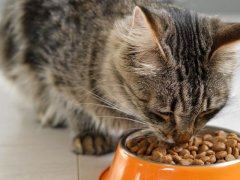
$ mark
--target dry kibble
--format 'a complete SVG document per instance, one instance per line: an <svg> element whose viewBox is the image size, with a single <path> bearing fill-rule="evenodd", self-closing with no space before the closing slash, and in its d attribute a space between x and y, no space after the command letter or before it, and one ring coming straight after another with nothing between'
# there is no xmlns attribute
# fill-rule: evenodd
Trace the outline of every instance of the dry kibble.
<svg viewBox="0 0 240 180"><path fill-rule="evenodd" d="M232 149L232 152L233 156L237 159L239 156L239 149L236 147Z"/></svg>
<svg viewBox="0 0 240 180"><path fill-rule="evenodd" d="M232 154L232 147L227 147L227 154Z"/></svg>
<svg viewBox="0 0 240 180"><path fill-rule="evenodd" d="M139 148L140 147L145 147L149 145L149 142L145 139L143 140L138 143Z"/></svg>
<svg viewBox="0 0 240 180"><path fill-rule="evenodd" d="M194 160L186 159L182 159L182 161L181 159L179 163L182 165L191 165L193 161Z"/></svg>
<svg viewBox="0 0 240 180"><path fill-rule="evenodd" d="M232 154L228 154L225 158L226 162L227 161L235 160L235 158Z"/></svg>
<svg viewBox="0 0 240 180"><path fill-rule="evenodd" d="M207 156L211 155L215 155L215 152L212 150L207 150L206 155L209 155Z"/></svg>
<svg viewBox="0 0 240 180"><path fill-rule="evenodd" d="M211 134L203 134L196 137L191 138L188 143L180 144L176 145L172 144L167 144L159 141L157 137L151 136L141 136L127 141L126 146L130 151L138 156L147 160L171 164L190 165L205 165L218 163L222 163L227 161L231 161L239 158L240 144L240 139L236 133L227 133L223 131L217 131Z"/></svg>
<svg viewBox="0 0 240 180"><path fill-rule="evenodd" d="M185 149L180 152L179 153L180 156L190 155L190 154L189 150Z"/></svg>
<svg viewBox="0 0 240 180"><path fill-rule="evenodd" d="M155 161L160 161L160 160L163 156L163 154L157 151L153 151L152 154L152 159Z"/></svg>
<svg viewBox="0 0 240 180"><path fill-rule="evenodd" d="M221 130L217 131L216 131L215 135L216 133L216 135L221 137L226 138L227 134L227 133Z"/></svg>
<svg viewBox="0 0 240 180"><path fill-rule="evenodd" d="M185 154L183 157L183 159L193 159L194 157L193 156L189 154Z"/></svg>
<svg viewBox="0 0 240 180"><path fill-rule="evenodd" d="M130 148L136 146L138 142L136 141L128 141L126 145L129 149Z"/></svg>
<svg viewBox="0 0 240 180"><path fill-rule="evenodd" d="M180 146L175 146L174 148L173 146L173 151L177 152L178 153L182 151L184 149Z"/></svg>
<svg viewBox="0 0 240 180"><path fill-rule="evenodd" d="M198 137L195 137L194 140L194 146L198 146L197 147L201 144L202 144L202 138Z"/></svg>
<svg viewBox="0 0 240 180"><path fill-rule="evenodd" d="M203 144L208 146L210 149L213 145L213 143L209 141L203 141Z"/></svg>
<svg viewBox="0 0 240 180"><path fill-rule="evenodd" d="M210 157L208 156L204 156L200 158L203 162L205 162L210 161Z"/></svg>
<svg viewBox="0 0 240 180"><path fill-rule="evenodd" d="M192 163L194 165L204 165L204 162L200 159L194 159Z"/></svg>
<svg viewBox="0 0 240 180"><path fill-rule="evenodd" d="M238 137L231 135L226 137L228 138L226 139L233 139L237 141L238 143L240 140Z"/></svg>
<svg viewBox="0 0 240 180"><path fill-rule="evenodd" d="M189 147L193 146L193 142L194 144L193 139L195 138L192 137L189 141L188 146L189 144Z"/></svg>
<svg viewBox="0 0 240 180"><path fill-rule="evenodd" d="M135 153L136 152L140 149L139 148L136 144L136 146L129 148L131 152Z"/></svg>
<svg viewBox="0 0 240 180"><path fill-rule="evenodd" d="M216 161L216 156L214 155L210 155L212 156L209 156L211 164L215 163Z"/></svg>
<svg viewBox="0 0 240 180"><path fill-rule="evenodd" d="M196 157L197 153L196 151L192 151L192 153L190 153L194 156L192 157Z"/></svg>
<svg viewBox="0 0 240 180"><path fill-rule="evenodd" d="M222 151L226 149L226 145L222 142L218 142L214 144L212 148L214 151Z"/></svg>
<svg viewBox="0 0 240 180"><path fill-rule="evenodd" d="M172 157L175 162L177 163L181 161L182 159L180 156L176 155L175 155Z"/></svg>
<svg viewBox="0 0 240 180"><path fill-rule="evenodd" d="M161 159L162 162L165 163L171 163L172 161L173 160L171 155L165 155L167 156L163 156Z"/></svg>
<svg viewBox="0 0 240 180"><path fill-rule="evenodd" d="M206 156L206 152L202 152L202 153L196 155L197 160L198 159L200 159L205 156Z"/></svg>
<svg viewBox="0 0 240 180"><path fill-rule="evenodd" d="M169 155L170 154L173 155L177 155L179 154L171 149L167 151Z"/></svg>
<svg viewBox="0 0 240 180"><path fill-rule="evenodd" d="M206 145L204 144L200 146L198 150L199 153L205 152L210 148Z"/></svg>
<svg viewBox="0 0 240 180"><path fill-rule="evenodd" d="M237 147L237 143L238 145L237 140L233 139L228 139L226 143L227 148L228 147L233 147L231 148Z"/></svg>
<svg viewBox="0 0 240 180"><path fill-rule="evenodd" d="M233 133L229 133L227 136L228 139L234 139L238 140L240 138L236 135L238 134Z"/></svg>
<svg viewBox="0 0 240 180"><path fill-rule="evenodd" d="M213 136L210 134L206 134L203 136L203 140L207 141L212 139Z"/></svg>
<svg viewBox="0 0 240 180"><path fill-rule="evenodd" d="M227 138L223 137L220 136L215 138L211 141L216 142L221 142L225 143L226 139Z"/></svg>
<svg viewBox="0 0 240 180"><path fill-rule="evenodd" d="M197 151L198 149L198 147L196 146L190 146L188 149L191 151Z"/></svg>
<svg viewBox="0 0 240 180"><path fill-rule="evenodd" d="M227 152L225 151L221 151L216 153L216 158L218 159L222 159L226 157L227 156Z"/></svg>
<svg viewBox="0 0 240 180"><path fill-rule="evenodd" d="M142 147L137 151L137 155L142 155L146 152L147 148L148 147L144 146Z"/></svg>
<svg viewBox="0 0 240 180"><path fill-rule="evenodd" d="M146 154L149 155L150 155L155 146L154 144L150 144L148 148L147 149Z"/></svg>
<svg viewBox="0 0 240 180"><path fill-rule="evenodd" d="M188 147L188 143L183 143L185 144L181 144L180 147L182 147L184 149Z"/></svg>
<svg viewBox="0 0 240 180"><path fill-rule="evenodd" d="M157 151L163 154L164 155L166 155L166 149L162 147L158 147L156 148L152 151Z"/></svg>

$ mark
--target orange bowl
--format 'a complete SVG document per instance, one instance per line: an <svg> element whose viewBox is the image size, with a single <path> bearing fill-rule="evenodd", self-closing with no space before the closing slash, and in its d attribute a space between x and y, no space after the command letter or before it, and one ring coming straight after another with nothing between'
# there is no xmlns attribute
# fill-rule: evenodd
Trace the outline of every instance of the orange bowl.
<svg viewBox="0 0 240 180"><path fill-rule="evenodd" d="M197 165L186 166L180 165L174 165L155 162L145 160L135 155L126 149L126 142L130 139L138 136L143 134L143 130L139 130L130 133L124 136L121 140L118 146L112 165L104 171L101 175L99 179L102 180L240 180L240 159L235 160L228 162L210 165L205 165L201 166ZM223 130L227 132L234 132L226 129L209 126L202 131L210 131Z"/></svg>

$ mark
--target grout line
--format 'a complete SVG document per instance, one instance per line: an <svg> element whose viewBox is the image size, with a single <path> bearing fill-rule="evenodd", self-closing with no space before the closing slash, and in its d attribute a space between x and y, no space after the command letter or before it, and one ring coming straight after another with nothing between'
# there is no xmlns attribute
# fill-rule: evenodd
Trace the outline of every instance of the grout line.
<svg viewBox="0 0 240 180"><path fill-rule="evenodd" d="M79 167L79 159L78 155L76 155L77 167L77 179L80 180L80 176Z"/></svg>

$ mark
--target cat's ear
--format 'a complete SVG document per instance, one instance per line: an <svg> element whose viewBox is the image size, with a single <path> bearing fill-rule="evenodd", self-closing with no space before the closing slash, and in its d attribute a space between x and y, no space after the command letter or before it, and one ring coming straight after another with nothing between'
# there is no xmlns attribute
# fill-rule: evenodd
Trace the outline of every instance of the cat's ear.
<svg viewBox="0 0 240 180"><path fill-rule="evenodd" d="M213 44L211 49L210 58L210 62L214 62L218 64L218 67L220 67L221 71L227 71L230 73L233 69L236 62L232 61L228 61L232 59L237 59L233 57L239 56L240 48L240 23L223 23L225 24L221 24L221 25L215 34L213 38Z"/></svg>
<svg viewBox="0 0 240 180"><path fill-rule="evenodd" d="M147 35L149 35L150 41L150 43L154 43L152 44L157 45L162 55L165 57L165 54L161 45L159 41L161 35L159 33L159 29L161 29L154 19L152 14L145 8L144 7L136 6L133 11L132 20L132 26L130 32L130 33L137 34L143 37L144 37Z"/></svg>
<svg viewBox="0 0 240 180"><path fill-rule="evenodd" d="M237 43L235 42L240 41L240 23L224 23L226 24L221 24L223 25L219 28L214 36L214 40L212 49L212 53L217 50L223 46L228 45L233 43Z"/></svg>
<svg viewBox="0 0 240 180"><path fill-rule="evenodd" d="M140 28L150 28L148 29L152 31L153 34L154 32L154 21L151 15L148 11L148 10L142 7L136 6L133 11L132 26L132 27L137 29Z"/></svg>

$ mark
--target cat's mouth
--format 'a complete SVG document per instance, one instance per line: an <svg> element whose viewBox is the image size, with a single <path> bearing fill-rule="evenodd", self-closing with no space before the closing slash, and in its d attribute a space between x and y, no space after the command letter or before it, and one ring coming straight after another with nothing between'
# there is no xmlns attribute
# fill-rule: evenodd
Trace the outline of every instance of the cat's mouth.
<svg viewBox="0 0 240 180"><path fill-rule="evenodd" d="M199 130L200 129L195 129L193 132L185 130L181 131L177 130L178 129L173 129L169 131L166 132L161 129L157 127L151 127L154 133L159 139L160 140L170 144L180 144L187 143Z"/></svg>
<svg viewBox="0 0 240 180"><path fill-rule="evenodd" d="M170 144L174 144L175 142L172 136L170 135L166 135L161 131L157 130L159 131L156 131L154 132L157 137L161 140L165 142Z"/></svg>
<svg viewBox="0 0 240 180"><path fill-rule="evenodd" d="M175 130L170 133L166 134L166 133L160 130L155 130L154 133L159 139L160 140L161 140L167 143L172 144L180 144L188 142L194 135L194 134L187 132L178 132Z"/></svg>

